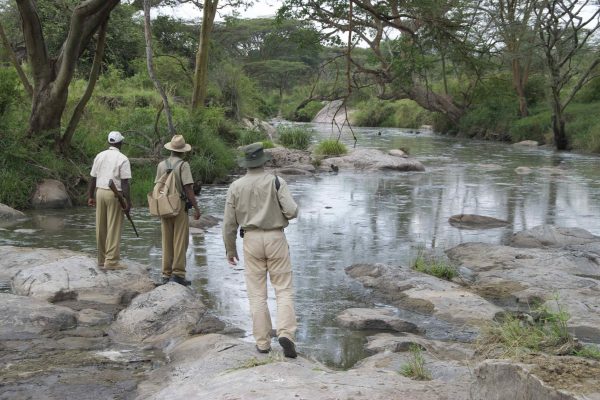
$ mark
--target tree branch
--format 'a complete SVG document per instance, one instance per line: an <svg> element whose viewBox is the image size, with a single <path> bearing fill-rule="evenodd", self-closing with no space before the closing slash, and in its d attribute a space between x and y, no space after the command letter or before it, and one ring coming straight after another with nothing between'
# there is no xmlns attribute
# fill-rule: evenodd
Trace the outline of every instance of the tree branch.
<svg viewBox="0 0 600 400"><path fill-rule="evenodd" d="M13 49L5 33L3 26L0 21L0 38L16 71L24 87L26 92L29 96L31 99L33 95L33 89L26 75L17 59Z"/></svg>
<svg viewBox="0 0 600 400"><path fill-rule="evenodd" d="M23 34L33 74L34 86L40 82L50 80L52 69L50 65L46 46L41 24L34 0L16 0L21 17Z"/></svg>

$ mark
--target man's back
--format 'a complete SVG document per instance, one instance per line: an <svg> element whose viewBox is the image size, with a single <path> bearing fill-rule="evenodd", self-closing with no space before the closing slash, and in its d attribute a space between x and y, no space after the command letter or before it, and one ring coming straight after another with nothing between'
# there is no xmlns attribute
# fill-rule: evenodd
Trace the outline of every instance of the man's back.
<svg viewBox="0 0 600 400"><path fill-rule="evenodd" d="M128 158L124 155L115 147L110 147L110 148L101 152L95 157L91 172L91 176L97 178L96 187L105 189L109 189L109 180L112 179L115 183L118 190L121 190L121 179L131 179L131 173L130 164Z"/></svg>

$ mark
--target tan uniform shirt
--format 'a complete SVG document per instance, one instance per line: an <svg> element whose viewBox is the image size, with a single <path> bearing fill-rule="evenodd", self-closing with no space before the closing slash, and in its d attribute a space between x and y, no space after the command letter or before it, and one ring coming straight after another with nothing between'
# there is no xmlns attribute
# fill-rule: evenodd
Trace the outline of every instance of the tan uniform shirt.
<svg viewBox="0 0 600 400"><path fill-rule="evenodd" d="M169 161L171 168L174 168L172 172L175 174L175 178L178 192L182 195L185 194L183 188L184 185L193 184L194 182L192 175L191 170L189 163L185 161L181 162L181 158L174 156L170 156L167 160ZM156 184L160 178L167 170L167 165L166 160L162 160L159 164L157 168L157 174L155 180Z"/></svg>
<svg viewBox="0 0 600 400"><path fill-rule="evenodd" d="M96 178L96 188L109 189L109 180L113 180L118 191L121 191L121 179L132 179L130 163L127 157L120 152L118 148L111 146L109 149L101 152L95 157L90 175Z"/></svg>
<svg viewBox="0 0 600 400"><path fill-rule="evenodd" d="M236 238L238 226L241 226L244 230L261 229L265 230L282 229L289 225L288 220L295 218L298 212L298 207L292 197L286 182L279 176L280 185L279 190L276 189L274 175L266 172L263 168L249 169L245 176L233 182L228 190L224 213L223 234L227 257L237 257Z"/></svg>

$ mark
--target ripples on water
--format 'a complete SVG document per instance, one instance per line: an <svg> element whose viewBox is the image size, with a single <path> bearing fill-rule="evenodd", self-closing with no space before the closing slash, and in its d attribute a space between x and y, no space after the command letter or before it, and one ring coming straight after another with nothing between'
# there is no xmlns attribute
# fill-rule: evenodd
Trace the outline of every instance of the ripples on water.
<svg viewBox="0 0 600 400"><path fill-rule="evenodd" d="M600 235L600 183L597 172L598 157L556 152L545 149L520 147L490 142L465 141L422 133L418 135L397 129L356 129L358 146L385 149L407 147L411 155L424 163L427 172L397 173L391 172L322 174L315 177L289 177L290 188L301 209L301 214L286 230L291 249L299 326L297 336L300 352L336 367L348 368L365 355L363 348L366 334L340 329L335 322L335 316L345 308L375 306L368 291L345 275L344 268L358 262L378 262L407 266L421 247L441 252L460 243L472 241L502 243L514 232L546 223L583 228ZM251 327L243 274L243 264L232 270L225 261L220 225L202 234L192 236L188 253L188 278L193 279L193 287L223 319L249 332ZM0 243L23 246L66 248L95 254L94 214L92 210L81 208L67 211L32 212L30 221L0 231ZM128 258L152 265L154 277L160 276L160 224L143 209L135 209L133 214L141 238L137 239L126 223L123 238L122 254ZM479 214L509 220L513 226L488 230L458 230L447 223L449 216L462 213ZM403 310L398 310L400 316L417 321L431 338L469 340L473 332L464 332L433 319ZM227 186L214 186L203 189L200 200L204 213L221 217ZM520 165L534 169L530 175L518 175L514 169ZM329 125L316 127L320 137L329 137ZM275 311L274 296L270 290L270 308ZM344 135L345 144L352 146L349 135Z"/></svg>

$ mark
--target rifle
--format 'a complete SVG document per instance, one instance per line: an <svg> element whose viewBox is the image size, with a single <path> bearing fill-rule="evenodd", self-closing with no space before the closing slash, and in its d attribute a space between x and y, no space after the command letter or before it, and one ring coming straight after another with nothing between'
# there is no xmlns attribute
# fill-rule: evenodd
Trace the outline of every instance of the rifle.
<svg viewBox="0 0 600 400"><path fill-rule="evenodd" d="M139 237L139 235L132 219L130 215L129 211L124 211L128 208L127 207L126 201L121 193L117 189L112 179L110 179L109 182L109 186L110 188L118 199L119 202L127 218L130 222L137 237Z"/></svg>

